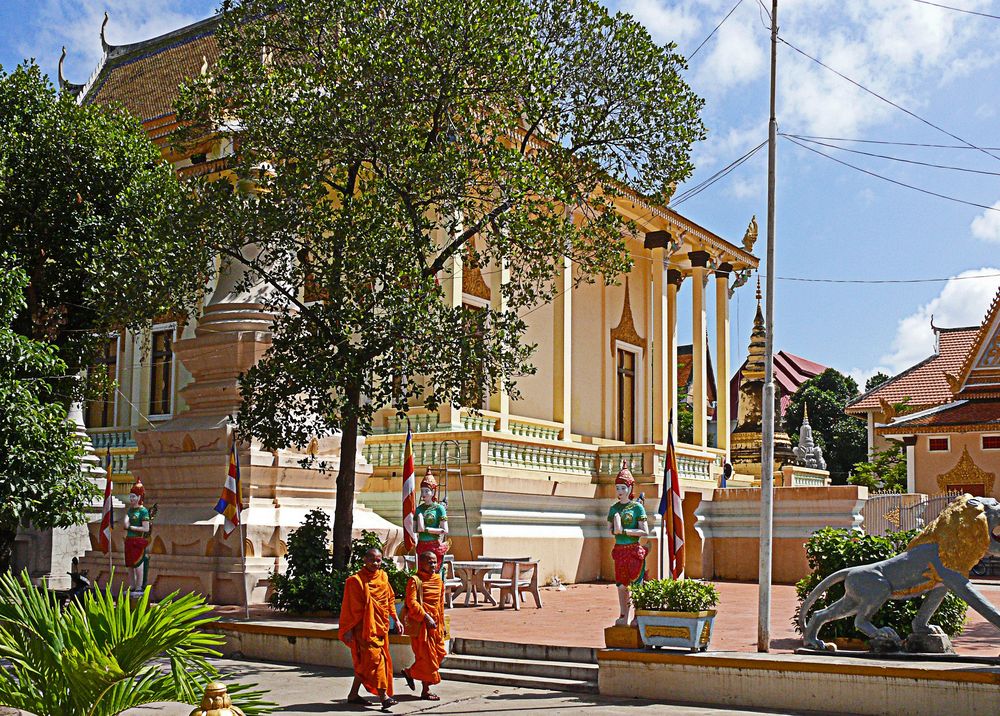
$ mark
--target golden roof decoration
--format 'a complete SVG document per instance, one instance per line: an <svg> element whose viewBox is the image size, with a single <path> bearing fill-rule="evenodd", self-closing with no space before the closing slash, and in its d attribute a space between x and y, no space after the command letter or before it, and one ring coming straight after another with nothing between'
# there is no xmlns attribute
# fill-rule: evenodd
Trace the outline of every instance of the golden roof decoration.
<svg viewBox="0 0 1000 716"><path fill-rule="evenodd" d="M967 447L963 447L963 452L956 465L951 470L938 476L936 481L941 492L948 492L950 487L964 485L971 485L980 484L984 485L984 491L987 495L992 494L995 481L995 474L986 472L975 463L970 454Z"/></svg>
<svg viewBox="0 0 1000 716"><path fill-rule="evenodd" d="M743 249L748 253L752 253L753 249L758 237L758 226L756 216L753 215L744 234L742 242Z"/></svg>
<svg viewBox="0 0 1000 716"><path fill-rule="evenodd" d="M634 321L630 304L630 287L628 274L625 278L625 294L622 314L617 326L610 331L610 346L612 355L615 355L616 342L618 341L641 348L645 350L646 344L644 339L638 333Z"/></svg>

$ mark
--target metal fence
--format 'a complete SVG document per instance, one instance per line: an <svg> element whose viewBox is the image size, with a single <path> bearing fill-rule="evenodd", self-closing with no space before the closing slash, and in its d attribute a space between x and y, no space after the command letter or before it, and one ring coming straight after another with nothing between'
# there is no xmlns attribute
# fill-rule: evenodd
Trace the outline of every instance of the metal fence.
<svg viewBox="0 0 1000 716"><path fill-rule="evenodd" d="M878 494L870 496L862 510L863 521L862 527L867 534L881 536L894 532L917 529L921 529L935 519L940 513L959 494L946 494L933 496L894 494Z"/></svg>

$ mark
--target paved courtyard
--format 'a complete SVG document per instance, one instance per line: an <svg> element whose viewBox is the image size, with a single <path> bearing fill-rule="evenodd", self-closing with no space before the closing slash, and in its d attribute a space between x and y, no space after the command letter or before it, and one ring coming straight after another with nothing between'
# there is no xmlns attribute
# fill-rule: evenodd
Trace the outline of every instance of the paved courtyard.
<svg viewBox="0 0 1000 716"><path fill-rule="evenodd" d="M670 704L630 699L607 699L597 696L555 691L533 690L456 682L444 682L436 688L443 700L435 703L421 701L410 694L402 680L397 678L396 687L400 703L390 711L397 714L464 714L497 713L512 714L536 712L548 715L576 714L666 714L670 716L746 716L765 713L792 713L774 711L738 710ZM219 661L220 668L234 680L258 683L271 691L270 699L280 704L276 713L288 716L308 716L319 713L380 713L376 706L368 708L347 705L344 700L351 681L351 674L343 670L253 662ZM191 706L171 704L145 707L124 712L129 716L189 716Z"/></svg>

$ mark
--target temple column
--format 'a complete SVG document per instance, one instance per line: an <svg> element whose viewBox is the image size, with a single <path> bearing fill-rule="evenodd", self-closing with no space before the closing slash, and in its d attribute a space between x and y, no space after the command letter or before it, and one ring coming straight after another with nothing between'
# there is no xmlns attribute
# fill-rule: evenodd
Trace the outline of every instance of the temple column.
<svg viewBox="0 0 1000 716"><path fill-rule="evenodd" d="M915 463L915 452L917 436L905 436L902 438L905 449L905 454L907 462L907 493L913 493L917 492Z"/></svg>
<svg viewBox="0 0 1000 716"><path fill-rule="evenodd" d="M462 251L458 250L445 263L444 276L441 283L445 296L445 304L453 308L458 308L462 306L463 280L463 266ZM462 429L461 409L449 404L441 407L440 419L453 429ZM460 225L455 231L461 231Z"/></svg>
<svg viewBox="0 0 1000 716"><path fill-rule="evenodd" d="M664 248L652 249L652 352L653 356L652 371L652 398L653 402L651 436L651 443L662 445L666 443L671 413L670 388L673 381L670 374L671 366L669 353L668 336L670 331L667 271L665 263Z"/></svg>
<svg viewBox="0 0 1000 716"><path fill-rule="evenodd" d="M729 425L731 415L729 386L730 366L729 276L733 266L727 263L722 263L715 271L716 287L716 360L715 364L716 378L716 398L717 448L725 451L728 458L730 442Z"/></svg>
<svg viewBox="0 0 1000 716"><path fill-rule="evenodd" d="M705 302L705 287L709 254L704 251L693 251L688 254L692 267L692 383L691 397L693 402L693 444L702 447L707 447L707 380L706 335L707 324Z"/></svg>
<svg viewBox="0 0 1000 716"><path fill-rule="evenodd" d="M670 430L676 444L678 436L678 393L677 324L677 298L684 275L678 269L667 269L667 304L666 311L667 323L665 331L665 355L668 363L666 388L667 392L667 403L669 412Z"/></svg>
<svg viewBox="0 0 1000 716"><path fill-rule="evenodd" d="M562 270L558 280L558 291L553 303L553 421L563 423L562 440L571 442L572 394L572 260L564 255Z"/></svg>
<svg viewBox="0 0 1000 716"><path fill-rule="evenodd" d="M491 310L498 312L506 310L506 300L503 293L503 288L510 280L510 271L508 261L499 258L499 264L490 275L490 294ZM500 414L498 429L503 432L509 432L510 409L510 402L509 393L500 379L495 387L495 391L490 398L490 409Z"/></svg>

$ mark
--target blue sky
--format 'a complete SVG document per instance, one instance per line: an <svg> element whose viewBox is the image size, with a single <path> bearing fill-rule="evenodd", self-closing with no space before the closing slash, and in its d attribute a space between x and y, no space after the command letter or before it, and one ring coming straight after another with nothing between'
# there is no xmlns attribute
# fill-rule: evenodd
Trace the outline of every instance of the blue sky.
<svg viewBox="0 0 1000 716"><path fill-rule="evenodd" d="M859 155L812 144L815 149L894 180L998 210L960 204L892 184L841 165L782 139L778 144L776 346L863 378L878 369L897 373L931 352L930 315L939 327L978 324L1000 283L1000 148L990 155L971 149L939 149L845 142L829 142L852 149L980 172L948 170ZM1000 147L1000 20L943 9L915 0L781 0L779 11L780 34L787 42L925 120L978 147ZM67 45L66 74L71 81L84 82L100 59L99 27L104 10L109 10L108 41L120 45L154 36L210 15L217 2L202 0L9 0L0 6L0 63L6 68L31 55L54 78L60 47ZM768 19L758 0L742 0L719 30L691 59L687 80L707 102L703 115L711 136L695 150L696 174L680 191L701 182L767 138ZM925 144L962 145L959 141L867 93L783 44L779 52L778 130L789 134ZM766 153L762 150L725 178L676 208L731 241L738 242L752 213L762 225L757 251L763 255L766 202ZM611 7L635 14L659 42L674 41L689 56L738 0L608 0ZM734 297L732 346L742 360L754 309L752 285ZM953 278L947 282L859 284L792 281L788 278L870 280ZM942 0L943 4L1000 16L1000 1ZM681 340L690 340L689 321L680 320Z"/></svg>

